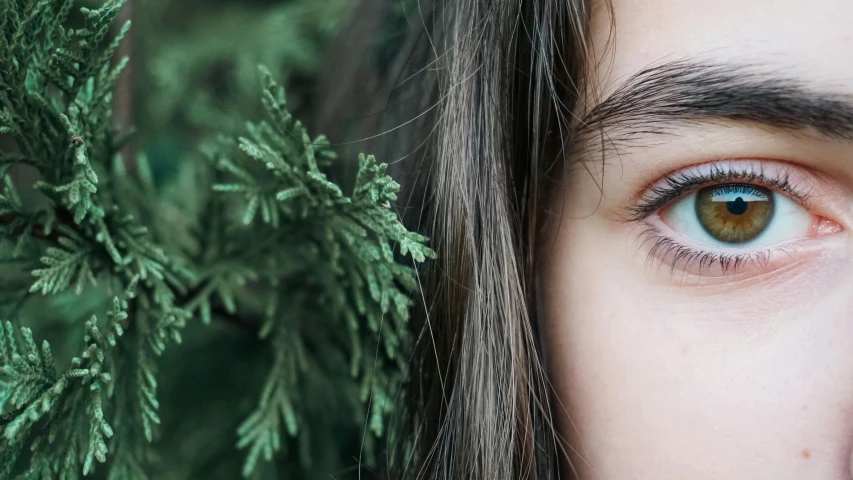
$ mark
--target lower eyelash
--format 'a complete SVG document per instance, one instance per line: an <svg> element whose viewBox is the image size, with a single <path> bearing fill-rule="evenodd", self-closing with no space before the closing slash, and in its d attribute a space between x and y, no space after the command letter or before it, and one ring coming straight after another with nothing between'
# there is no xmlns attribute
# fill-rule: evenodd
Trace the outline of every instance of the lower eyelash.
<svg viewBox="0 0 853 480"><path fill-rule="evenodd" d="M646 255L646 265L652 268L656 262L658 269L668 265L671 278L677 270L687 272L693 267L697 269L696 275L700 275L714 268L718 268L723 276L737 274L742 268L753 265L764 268L768 265L772 255L779 252L785 253L797 244L795 243L760 251L737 254L730 254L698 250L679 243L648 222L643 222L644 229L638 237L638 252L651 243L651 247Z"/></svg>

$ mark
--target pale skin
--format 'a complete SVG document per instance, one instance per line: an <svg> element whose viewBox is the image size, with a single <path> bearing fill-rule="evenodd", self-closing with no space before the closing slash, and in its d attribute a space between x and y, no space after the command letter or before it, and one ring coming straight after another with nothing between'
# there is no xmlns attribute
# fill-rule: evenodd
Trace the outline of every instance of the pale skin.
<svg viewBox="0 0 853 480"><path fill-rule="evenodd" d="M688 123L673 122L666 136L637 136L602 158L588 155L585 169L576 162L551 211L561 217L539 278L546 365L555 390L554 406L560 430L581 479L624 480L701 479L846 480L853 478L853 202L853 142L844 138L826 138L806 129L799 132L728 119L694 120ZM586 98L590 107L609 96L630 76L651 65L687 59L755 66L757 72L776 72L802 81L805 89L841 97L853 96L853 3L848 0L715 0L614 0L615 26L600 5L593 12L592 42L601 65L592 80L601 90ZM642 220L626 219L625 210L636 205L651 187L676 172L709 164L782 173L809 196L808 206L792 199L793 213L769 220L794 225L765 245L707 245L696 231L683 226L691 219L671 219L677 198ZM764 261L744 261L735 269L725 270L710 260L705 268L673 259L673 254L649 257L651 241L642 235L648 222L673 242L716 254L758 256ZM791 196L768 186L777 195Z"/></svg>

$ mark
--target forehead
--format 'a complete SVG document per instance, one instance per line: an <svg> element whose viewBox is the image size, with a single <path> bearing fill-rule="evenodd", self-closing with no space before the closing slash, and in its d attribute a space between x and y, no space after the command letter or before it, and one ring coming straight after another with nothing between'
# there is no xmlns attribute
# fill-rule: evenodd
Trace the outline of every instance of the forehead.
<svg viewBox="0 0 853 480"><path fill-rule="evenodd" d="M783 71L789 76L807 79L847 93L853 91L853 0L613 0L595 2L592 17L592 44L598 68L593 71L593 82L600 90L596 94L606 96L627 78L646 67L670 61L694 58L722 63L756 64Z"/></svg>

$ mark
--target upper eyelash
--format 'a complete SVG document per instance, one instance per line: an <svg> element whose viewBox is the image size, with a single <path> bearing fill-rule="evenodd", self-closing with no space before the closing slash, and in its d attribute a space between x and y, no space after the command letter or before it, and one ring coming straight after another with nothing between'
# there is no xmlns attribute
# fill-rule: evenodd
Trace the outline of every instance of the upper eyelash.
<svg viewBox="0 0 853 480"><path fill-rule="evenodd" d="M627 208L627 220L632 221L640 221L646 219L660 209L674 200L696 189L712 184L729 181L755 183L781 191L803 204L807 204L809 197L808 193L803 191L792 184L786 171L782 170L774 170L774 174L767 174L760 166L757 170L752 168L738 170L736 166L725 170L722 165L712 165L710 172L683 171L665 178L662 185L650 188L643 196L638 203Z"/></svg>

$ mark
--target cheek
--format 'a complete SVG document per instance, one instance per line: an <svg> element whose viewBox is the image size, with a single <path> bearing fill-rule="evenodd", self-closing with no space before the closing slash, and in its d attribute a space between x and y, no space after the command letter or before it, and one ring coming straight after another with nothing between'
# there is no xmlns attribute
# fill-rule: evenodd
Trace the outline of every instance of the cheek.
<svg viewBox="0 0 853 480"><path fill-rule="evenodd" d="M637 259L623 237L606 232L607 223L595 217L565 222L541 278L544 342L549 371L560 403L567 408L560 419L561 434L571 439L574 463L587 478L690 479L749 478L800 479L804 478L849 479L853 418L853 312L853 270L845 263L831 268L806 270L788 280L750 286L750 292L713 293L650 282L642 259Z"/></svg>

